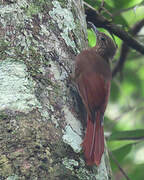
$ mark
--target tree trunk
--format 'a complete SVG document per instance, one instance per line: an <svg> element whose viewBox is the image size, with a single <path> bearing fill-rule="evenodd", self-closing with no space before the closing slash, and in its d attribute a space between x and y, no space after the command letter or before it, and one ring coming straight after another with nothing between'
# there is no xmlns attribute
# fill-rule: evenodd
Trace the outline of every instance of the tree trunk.
<svg viewBox="0 0 144 180"><path fill-rule="evenodd" d="M81 0L12 0L3 0L0 4L0 179L14 180L18 179L23 180L59 180L63 179L70 180L74 179L91 180L106 180L111 179L110 167L107 156L103 157L101 165L97 168L95 167L89 168L86 166L80 144L82 143L83 134L80 119L82 119L80 113L79 104L75 88L69 77L74 66L74 56L87 46L87 42L86 25L83 5Z"/></svg>

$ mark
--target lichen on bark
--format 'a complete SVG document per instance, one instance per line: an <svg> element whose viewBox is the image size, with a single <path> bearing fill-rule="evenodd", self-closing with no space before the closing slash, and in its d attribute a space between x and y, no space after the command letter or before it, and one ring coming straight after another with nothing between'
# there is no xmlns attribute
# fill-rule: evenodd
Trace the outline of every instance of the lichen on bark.
<svg viewBox="0 0 144 180"><path fill-rule="evenodd" d="M83 15L83 7L81 1L69 0L64 1L58 0L39 0L35 1L21 0L17 0L9 2L3 1L0 7L0 54L1 58L0 67L0 91L1 95L0 100L0 179L19 179L23 180L28 179L48 179L52 180L67 179L82 179L82 176L91 179L96 175L86 168L80 148L82 129L80 121L78 121L79 116L74 106L74 102L71 96L68 85L73 86L70 81L68 71L73 68L74 62L74 56L80 51L87 46L86 39L86 30L85 19ZM73 136L77 137L77 141L75 144ZM64 66L67 70L65 72Z"/></svg>

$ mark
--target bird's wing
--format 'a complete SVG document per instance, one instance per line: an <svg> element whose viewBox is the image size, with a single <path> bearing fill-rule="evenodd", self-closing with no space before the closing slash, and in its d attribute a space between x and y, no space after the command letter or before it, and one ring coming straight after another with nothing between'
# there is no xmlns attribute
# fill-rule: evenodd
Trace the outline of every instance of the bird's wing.
<svg viewBox="0 0 144 180"><path fill-rule="evenodd" d="M77 83L79 92L82 98L88 112L93 117L97 110L99 110L103 113L104 113L108 100L110 89L110 81L106 82L103 76L94 72L89 72L85 74L81 74L78 79Z"/></svg>

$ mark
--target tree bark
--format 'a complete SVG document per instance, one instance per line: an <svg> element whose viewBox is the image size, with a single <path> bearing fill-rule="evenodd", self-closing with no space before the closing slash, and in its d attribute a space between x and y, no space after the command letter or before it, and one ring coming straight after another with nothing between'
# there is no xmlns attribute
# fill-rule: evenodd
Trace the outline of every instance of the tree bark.
<svg viewBox="0 0 144 180"><path fill-rule="evenodd" d="M90 168L86 166L80 144L82 143L83 133L82 125L80 121L81 117L79 110L79 104L76 97L77 94L74 86L69 77L74 66L74 56L87 46L87 42L86 25L83 5L81 0L36 0L31 1L25 0L3 0L0 4L0 97L0 180L6 179L9 180L13 179L30 180L42 179L55 180L65 179L106 180L111 179L111 174L109 162L106 153L102 159L101 165L97 168L96 166Z"/></svg>

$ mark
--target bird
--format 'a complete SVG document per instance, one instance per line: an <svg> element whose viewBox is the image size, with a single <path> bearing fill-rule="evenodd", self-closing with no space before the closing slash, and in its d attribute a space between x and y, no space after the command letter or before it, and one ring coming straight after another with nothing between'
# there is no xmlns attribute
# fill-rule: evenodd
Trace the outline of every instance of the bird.
<svg viewBox="0 0 144 180"><path fill-rule="evenodd" d="M101 161L102 156L104 152L104 130L103 126L104 122L104 115L108 101L110 93L110 88L112 76L110 65L110 60L112 60L116 52L117 47L116 44L109 36L102 32L98 31L98 30L93 23L89 22L91 29L95 32L96 36L96 46L86 49L81 52L75 57L75 61L74 80L80 96L85 107L87 114L87 124L85 136L82 145L81 143L83 149L86 163L89 166L95 165L99 166Z"/></svg>

